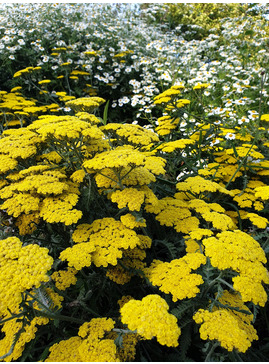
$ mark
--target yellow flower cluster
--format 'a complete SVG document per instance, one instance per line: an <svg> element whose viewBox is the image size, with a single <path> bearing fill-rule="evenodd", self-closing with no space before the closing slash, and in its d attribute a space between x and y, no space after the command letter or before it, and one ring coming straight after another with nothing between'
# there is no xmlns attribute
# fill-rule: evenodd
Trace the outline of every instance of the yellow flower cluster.
<svg viewBox="0 0 269 364"><path fill-rule="evenodd" d="M23 160L33 156L37 153L37 148L41 142L41 138L35 133L25 128L19 129L10 129L3 132L1 136L0 143L0 170L2 174L15 168L19 160Z"/></svg>
<svg viewBox="0 0 269 364"><path fill-rule="evenodd" d="M251 345L251 342L258 339L256 332L251 323L253 316L236 311L232 309L220 308L214 307L212 312L202 309L195 313L193 318L196 323L201 324L200 330L200 335L203 340L218 340L221 346L225 348L229 351L236 349L241 352L245 353ZM243 310L247 311L251 313L247 306L245 306L238 296L233 295L226 291L225 290L223 295L219 301L223 304Z"/></svg>
<svg viewBox="0 0 269 364"><path fill-rule="evenodd" d="M240 212L240 216L242 220L247 219L249 219L253 225L261 229L265 229L267 226L269 222L267 218L257 215L259 214L253 213L249 213L245 211Z"/></svg>
<svg viewBox="0 0 269 364"><path fill-rule="evenodd" d="M260 198L259 197L264 200L269 200L269 186L259 186L261 187L256 187L255 190L255 197L256 197Z"/></svg>
<svg viewBox="0 0 269 364"><path fill-rule="evenodd" d="M82 342L82 340L79 336L75 336L65 340L63 340L56 344L55 344L49 349L50 353L48 357L45 361L46 362L82 362L78 349Z"/></svg>
<svg viewBox="0 0 269 364"><path fill-rule="evenodd" d="M6 362L11 362L15 361L22 356L25 346L28 343L35 338L35 334L38 330L38 326L47 324L49 321L49 319L44 317L34 317L31 322L25 325L23 330L20 335L19 339L17 340L15 345L11 354L7 356L2 360ZM16 319L12 319L5 322L1 328L1 332L5 335L0 341L0 356L3 356L9 353L12 344L16 334L22 329L23 325L22 321ZM8 316L4 317L8 319Z"/></svg>
<svg viewBox="0 0 269 364"><path fill-rule="evenodd" d="M172 102L181 92L180 91L181 87L182 88L184 87L172 86L171 88L166 90L160 94L155 97L154 98L154 104L159 104Z"/></svg>
<svg viewBox="0 0 269 364"><path fill-rule="evenodd" d="M223 207L216 203L208 203L203 200L195 199L193 199L189 201L188 205L189 209L191 209L196 211L196 213L200 214L202 218L208 222L211 222L213 227L214 228L218 230L227 230L236 228L236 227L232 219L227 215L225 210Z"/></svg>
<svg viewBox="0 0 269 364"><path fill-rule="evenodd" d="M150 340L155 336L160 344L174 347L178 346L178 339L181 331L177 324L177 318L168 312L169 307L165 300L158 295L149 295L140 300L142 301L132 299L123 305L120 310L122 322L127 325L130 330L135 331L145 339Z"/></svg>
<svg viewBox="0 0 269 364"><path fill-rule="evenodd" d="M265 114L261 115L261 116L260 120L263 121L269 121L269 114Z"/></svg>
<svg viewBox="0 0 269 364"><path fill-rule="evenodd" d="M190 231L199 227L199 220L195 216L191 216L191 212L188 206L188 202L186 201L169 197L166 197L162 199L157 201L153 199L150 201L146 201L145 211L154 213L157 215L155 220L160 221L161 225L170 226L174 227L176 231L186 233L190 232Z"/></svg>
<svg viewBox="0 0 269 364"><path fill-rule="evenodd" d="M203 254L197 253L189 253L179 259L175 259L168 263L157 260L153 261L149 268L143 269L146 276L153 285L158 286L161 291L167 294L172 293L172 300L175 302L182 299L195 297L200 291L198 287L200 285L204 282L201 275L193 273L191 272L201 266L201 265L206 263L206 258Z"/></svg>
<svg viewBox="0 0 269 364"><path fill-rule="evenodd" d="M33 233L36 229L38 224L40 221L40 217L38 213L31 213L27 214L21 214L17 219L15 224L19 229L19 231L20 235L24 235Z"/></svg>
<svg viewBox="0 0 269 364"><path fill-rule="evenodd" d="M147 185L152 182L155 182L156 178L149 170L144 167L137 167L131 170L127 167L125 168L121 168L121 174L124 178L124 185L129 186L133 186L138 185L140 186ZM99 172L101 173L96 173L95 177L96 183L99 188L103 188L107 189L110 188L114 188L118 186L118 178L117 171L109 168L105 168Z"/></svg>
<svg viewBox="0 0 269 364"><path fill-rule="evenodd" d="M117 283L122 285L130 281L133 276L137 270L143 271L146 265L143 261L146 257L146 253L145 249L150 248L152 241L148 236L137 234L140 241L139 245L132 249L128 249L123 251L123 257L119 260L117 265L108 267L106 274L108 278Z"/></svg>
<svg viewBox="0 0 269 364"><path fill-rule="evenodd" d="M191 194L198 195L207 193L212 192L220 192L225 194L232 195L232 193L217 183L209 180L207 180L199 176L194 176L196 177L189 177L183 182L178 182L176 186L178 191L190 192Z"/></svg>
<svg viewBox="0 0 269 364"><path fill-rule="evenodd" d="M168 142L166 142L160 145L157 149L162 151L163 152L167 153L171 153L178 149L182 149L186 148L187 145L191 145L195 143L195 141L191 139L179 139L179 140Z"/></svg>
<svg viewBox="0 0 269 364"><path fill-rule="evenodd" d="M66 102L66 106L70 107L72 109L77 113L78 112L86 112L90 113L93 111L105 102L106 101L102 98L98 97L84 97Z"/></svg>
<svg viewBox="0 0 269 364"><path fill-rule="evenodd" d="M107 168L117 169L128 168L130 169L143 166L144 167L154 174L161 174L165 173L164 166L166 161L162 158L146 154L128 145L120 146L112 150L107 151L100 153L93 158L84 162L83 165L88 170L90 174Z"/></svg>
<svg viewBox="0 0 269 364"><path fill-rule="evenodd" d="M214 176L214 179L225 182L229 182L231 178L231 177L236 178L241 177L242 175L242 171L238 169L238 165L237 160L234 156L227 154L226 151L220 151L222 152L218 152L214 153L215 157L215 161L211 163L208 163L207 167L203 169L199 169L198 173L202 176L208 177L209 176Z"/></svg>
<svg viewBox="0 0 269 364"><path fill-rule="evenodd" d="M122 339L122 346L119 348L117 348L117 355L119 359L120 362L132 362L135 360L136 348L135 350L136 345L140 338L138 334L132 333L125 333ZM116 335L113 336L116 337Z"/></svg>
<svg viewBox="0 0 269 364"><path fill-rule="evenodd" d="M143 227L146 227L146 222L144 218L139 218L139 219L135 216L130 213L123 215L120 218L120 219L124 226L131 229Z"/></svg>
<svg viewBox="0 0 269 364"><path fill-rule="evenodd" d="M131 211L140 211L142 205L146 199L150 196L152 191L146 186L144 186L140 188L134 188L132 187L126 188L121 191L122 190L117 190L109 194L108 197L113 202L117 203L119 209L126 207Z"/></svg>
<svg viewBox="0 0 269 364"><path fill-rule="evenodd" d="M202 83L198 82L193 88L193 90L200 89L204 89L209 87L211 85L208 83Z"/></svg>
<svg viewBox="0 0 269 364"><path fill-rule="evenodd" d="M119 360L116 355L117 353L117 349L113 339L104 339L105 333L111 331L114 327L115 322L111 319L102 318L93 319L88 323L84 323L80 328L78 334L84 339L78 349L80 356L84 362L118 362Z"/></svg>
<svg viewBox="0 0 269 364"><path fill-rule="evenodd" d="M1 275L0 284L0 314L7 314L7 309L14 310L21 301L22 300L21 293L34 287L39 287L42 282L46 282L50 279L47 273L53 263L53 258L48 255L48 248L43 248L35 244L33 244L22 246L22 242L16 237L10 237L0 241L0 271Z"/></svg>
<svg viewBox="0 0 269 364"><path fill-rule="evenodd" d="M73 239L77 244L70 248L63 250L60 255L60 259L68 261L68 265L77 269L78 270L86 266L90 266L92 261L97 267L103 266L106 267L110 264L116 266L118 258L122 258L123 251L129 248L132 249L141 243L137 234L132 230L123 225L123 223L112 218L104 218L96 220L91 224L84 224L78 225L72 236Z"/></svg>
<svg viewBox="0 0 269 364"><path fill-rule="evenodd" d="M52 279L54 280L56 288L63 291L72 285L76 284L77 279L75 276L77 272L77 270L73 268L68 267L68 269L66 270L61 270L54 272L51 276Z"/></svg>
<svg viewBox="0 0 269 364"><path fill-rule="evenodd" d="M80 328L78 334L80 336L71 337L70 339L61 341L50 348L50 353L45 362L98 362L118 362L120 361L117 356L117 349L114 340L105 338L106 333L111 331L114 327L115 322L111 319L101 318L93 319L89 322L85 322Z"/></svg>
<svg viewBox="0 0 269 364"><path fill-rule="evenodd" d="M266 257L264 252L258 242L249 235L239 230L232 231L225 231L218 234L214 237L203 239L203 244L205 248L205 255L209 257L212 265L220 270L231 269L240 274L233 278L234 285L234 289L241 293L243 302L251 301L255 304L264 306L267 300L267 295L262 285L262 282L269 284L269 273L262 263L266 263Z"/></svg>
<svg viewBox="0 0 269 364"><path fill-rule="evenodd" d="M32 166L17 173L8 175L6 179L11 179L11 183L0 190L0 197L5 200L1 206L2 208L7 210L8 214L19 218L16 223L19 228L21 233L29 233L35 229L34 223L38 223L41 217L48 222L61 222L67 225L77 222L82 215L82 212L72 208L77 204L79 196L78 184L67 180L67 177L63 170L57 169L53 169L48 165ZM27 227L27 222L32 223Z"/></svg>
<svg viewBox="0 0 269 364"><path fill-rule="evenodd" d="M51 138L58 140L74 139L82 137L86 137L94 139L99 139L103 137L103 133L101 131L96 125L92 125L87 121L82 120L77 117L67 115L63 116L45 115L40 117L30 125L28 127L29 130L34 131L42 137L42 141L46 141Z"/></svg>
<svg viewBox="0 0 269 364"><path fill-rule="evenodd" d="M114 139L121 142L121 144L129 144L135 146L148 146L152 143L159 141L159 137L155 133L140 126L139 125L127 124L112 123L100 128L110 139Z"/></svg>
<svg viewBox="0 0 269 364"><path fill-rule="evenodd" d="M169 135L172 130L176 129L177 126L179 122L179 118L174 118L167 115L161 116L163 117L158 118L158 125L155 129L155 130L160 136Z"/></svg>
<svg viewBox="0 0 269 364"><path fill-rule="evenodd" d="M188 198L180 193L176 193L174 198L170 197L166 197L160 200L152 199L150 201L146 200L145 209L147 212L151 212L157 215L155 219L163 225L168 226L173 226L177 232L188 233L198 229L200 224L200 220L196 216L192 216L192 209L197 214L207 221L212 223L212 225L215 229L222 230L227 230L235 227L233 220L226 214L224 209L219 204L213 203L208 203L201 199L192 199L188 201ZM205 191L201 187L195 191Z"/></svg>
<svg viewBox="0 0 269 364"><path fill-rule="evenodd" d="M250 180L247 185L243 192L242 190L236 189L231 191L235 194L233 198L238 204L241 208L253 208L257 211L262 211L264 207L264 203L260 200L264 200L260 194L257 194L257 192L260 188L264 188L269 187L261 181L257 180Z"/></svg>

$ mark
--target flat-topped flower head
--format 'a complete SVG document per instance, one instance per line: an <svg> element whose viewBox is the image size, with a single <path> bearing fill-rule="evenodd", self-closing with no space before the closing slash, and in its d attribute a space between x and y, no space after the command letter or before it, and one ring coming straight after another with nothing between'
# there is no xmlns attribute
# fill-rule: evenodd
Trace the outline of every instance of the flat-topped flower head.
<svg viewBox="0 0 269 364"><path fill-rule="evenodd" d="M30 244L22 247L22 242L16 237L10 237L0 241L0 272L1 276L0 283L0 313L5 313L8 308L12 310L16 305L20 303L22 299L21 294L26 290L34 287L38 288L42 282L46 282L50 279L47 273L51 267L54 259L48 255L48 248L43 248L36 244Z"/></svg>
<svg viewBox="0 0 269 364"><path fill-rule="evenodd" d="M189 253L179 259L175 259L170 262L163 262L158 260L154 260L150 267L144 269L145 275L153 285L158 286L161 291L167 294L172 293L172 300L175 302L182 299L195 297L201 290L197 287L204 282L201 275L192 272L192 270L199 268L201 265L206 263L206 258L203 254L197 253Z"/></svg>
<svg viewBox="0 0 269 364"><path fill-rule="evenodd" d="M98 97L83 97L81 98L80 98L66 102L66 106L70 107L72 109L77 113L78 112L85 112L90 113L93 111L105 102L106 101L102 98Z"/></svg>
<svg viewBox="0 0 269 364"><path fill-rule="evenodd" d="M60 259L67 260L70 267L74 267L79 270L85 266L90 266L92 262L98 267L102 266L106 267L110 264L116 266L118 258L122 258L124 250L133 249L140 244L139 236L132 230L127 227L120 221L118 221L113 218L96 219L92 224L82 224L78 225L72 236L73 239L76 244L72 248L68 248L61 252Z"/></svg>
<svg viewBox="0 0 269 364"><path fill-rule="evenodd" d="M198 195L205 192L216 192L218 191L225 194L231 195L231 192L227 190L219 184L215 182L208 180L205 179L200 176L197 176L193 177L189 177L183 182L179 182L176 186L178 191L189 191L194 194L198 194Z"/></svg>
<svg viewBox="0 0 269 364"><path fill-rule="evenodd" d="M177 324L177 318L168 312L169 307L165 300L158 295L153 295L145 296L141 301L132 299L123 305L120 310L122 322L127 325L130 330L135 331L145 339L150 340L154 337L156 337L158 342L162 345L166 345L170 347L174 347L178 346L178 339L181 333L181 331Z"/></svg>
<svg viewBox="0 0 269 364"><path fill-rule="evenodd" d="M124 124L112 123L100 128L102 131L111 138L112 137L119 139L123 143L127 143L131 145L138 146L147 146L151 143L159 141L159 137L152 131L142 127L138 125L130 124Z"/></svg>
<svg viewBox="0 0 269 364"><path fill-rule="evenodd" d="M128 145L120 146L114 149L100 153L93 158L84 162L83 165L91 173L99 171L106 168L116 169L120 169L129 167L134 168L143 166L151 172L155 174L161 174L165 173L164 167L165 161L163 158L150 155L150 154L141 152Z"/></svg>
<svg viewBox="0 0 269 364"><path fill-rule="evenodd" d="M244 302L251 301L255 304L258 304L264 306L267 300L267 296L262 284L263 283L269 284L269 274L267 270L263 265L266 261L266 257L264 252L258 242L249 235L239 230L232 231L224 231L216 235L216 237L210 237L202 240L205 248L205 255L210 258L210 261L213 266L221 270L231 269L240 274L232 278L234 285L234 289L241 293L242 298Z"/></svg>

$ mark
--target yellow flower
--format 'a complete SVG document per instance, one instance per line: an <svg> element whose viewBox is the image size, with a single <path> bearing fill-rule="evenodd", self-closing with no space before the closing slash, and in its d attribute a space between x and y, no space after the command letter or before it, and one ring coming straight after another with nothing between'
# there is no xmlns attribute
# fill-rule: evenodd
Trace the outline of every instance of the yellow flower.
<svg viewBox="0 0 269 364"><path fill-rule="evenodd" d="M88 243L82 243L75 245L72 247L67 248L61 252L59 258L62 260L67 260L68 262L69 267L73 267L77 270L79 270L83 268L83 267L87 267L91 265L92 261L92 253L96 250L95 246Z"/></svg>
<svg viewBox="0 0 269 364"><path fill-rule="evenodd" d="M236 349L241 352L245 353L251 345L251 341L248 336L247 332L241 329L238 321L231 312L225 309L220 309L214 312L210 312L206 310L200 309L193 317L194 321L199 324L202 324L199 330L200 336L203 340L211 339L209 340L218 340L221 346L225 348L229 351Z"/></svg>
<svg viewBox="0 0 269 364"><path fill-rule="evenodd" d="M16 221L15 225L18 226L20 234L20 235L24 235L33 233L37 228L37 224L39 223L40 219L38 213L33 213L29 214L21 214Z"/></svg>
<svg viewBox="0 0 269 364"><path fill-rule="evenodd" d="M162 144L156 149L163 151L161 152L169 153L173 152L177 149L183 149L188 145L190 145L195 143L195 141L190 139L179 139L179 140L168 142Z"/></svg>
<svg viewBox="0 0 269 364"><path fill-rule="evenodd" d="M75 171L70 177L70 179L74 182L79 183L83 182L85 175L86 175L84 170L82 169Z"/></svg>
<svg viewBox="0 0 269 364"><path fill-rule="evenodd" d="M25 290L40 286L42 282L46 282L50 279L46 272L52 267L53 259L48 254L48 248L42 248L35 244L33 244L22 246L22 242L16 237L10 237L0 241L0 272L1 276L0 283L0 313L4 313L8 307L11 309L21 302L21 295Z"/></svg>
<svg viewBox="0 0 269 364"><path fill-rule="evenodd" d="M243 301L251 301L262 306L264 306L267 299L262 283L263 282L267 284L269 283L269 275L267 270L262 263L266 263L266 257L264 252L258 242L249 235L239 230L232 231L225 231L218 234L214 237L203 239L203 244L205 247L205 255L209 257L212 265L220 270L231 269L239 273L239 277L233 277L234 287L236 289L241 293Z"/></svg>
<svg viewBox="0 0 269 364"><path fill-rule="evenodd" d="M92 173L94 171L99 171L106 168L130 168L139 167L143 166L151 172L155 174L162 174L166 172L163 167L165 164L165 160L159 157L151 156L145 153L143 153L133 148L132 146L127 145L125 146L120 146L113 150L103 152L97 155L90 160L84 162L84 167Z"/></svg>
<svg viewBox="0 0 269 364"><path fill-rule="evenodd" d="M15 361L22 356L26 344L30 342L31 340L35 338L35 334L38 329L37 325L38 326L47 324L49 321L49 319L44 317L36 317L24 326L24 330L17 341L11 354L6 357L2 360L6 362L11 362ZM23 326L23 322L16 319L12 319L4 323L1 329L2 333L6 336L0 340L0 356L2 356L9 352L16 335ZM8 318L7 316L4 318Z"/></svg>
<svg viewBox="0 0 269 364"><path fill-rule="evenodd" d="M72 192L72 187L75 187L75 185L72 186L71 181L69 184L69 190L66 192L58 195L54 197L48 197L44 198L41 204L39 212L41 217L46 221L52 223L57 222L61 222L66 225L70 225L77 222L82 216L82 212L72 207L76 205L79 197L78 194L79 191Z"/></svg>
<svg viewBox="0 0 269 364"><path fill-rule="evenodd" d="M73 240L78 243L71 248L68 248L61 253L60 258L69 261L69 266L75 267L76 269L80 269L84 266L90 266L92 261L97 267L103 266L107 268L108 264L117 265L117 259L122 257L123 251L129 248L132 249L139 245L140 245L140 240L138 235L132 230L124 226L121 222L111 218L96 219L92 224L84 224L78 225L72 236Z"/></svg>
<svg viewBox="0 0 269 364"><path fill-rule="evenodd" d="M81 338L77 336L74 336L69 339L60 341L60 342L53 345L49 348L50 353L45 362L80 362L82 361L80 355L78 351L78 349L82 342Z"/></svg>
<svg viewBox="0 0 269 364"><path fill-rule="evenodd" d="M122 322L127 325L130 330L135 331L145 339L150 340L155 336L160 344L174 347L178 346L178 339L181 331L177 324L177 318L168 312L169 307L165 300L158 295L149 295L140 300L142 301L132 299L123 305L120 310Z"/></svg>
<svg viewBox="0 0 269 364"><path fill-rule="evenodd" d="M264 200L269 200L269 186L259 186L261 187L256 187L254 191L255 191L255 197L259 197Z"/></svg>
<svg viewBox="0 0 269 364"><path fill-rule="evenodd" d="M206 192L216 192L218 191L225 194L231 195L231 192L227 190L223 187L218 184L218 183L210 181L205 179L200 176L195 176L197 177L191 177L187 178L184 182L178 182L176 186L179 191L189 191L194 194L198 194Z"/></svg>
<svg viewBox="0 0 269 364"><path fill-rule="evenodd" d="M100 128L103 132L111 138L111 137L115 138L116 136L121 138L122 142L136 146L146 146L153 142L158 142L159 140L158 136L153 132L142 127L138 125L128 124L124 124L112 123Z"/></svg>
<svg viewBox="0 0 269 364"><path fill-rule="evenodd" d="M165 135L170 134L170 132L176 128L179 122L179 118L173 118L169 116L161 116L163 117L158 118L158 125L155 129L155 130L158 134L162 136Z"/></svg>
<svg viewBox="0 0 269 364"><path fill-rule="evenodd" d="M89 113L93 111L98 107L106 101L102 98L98 97L83 97L77 99L66 102L66 106L68 106L76 112L87 112Z"/></svg>
<svg viewBox="0 0 269 364"><path fill-rule="evenodd" d="M186 239L185 241L186 249L186 253L200 253L200 246L195 240L191 239Z"/></svg>
<svg viewBox="0 0 269 364"><path fill-rule="evenodd" d="M9 156L4 154L0 154L0 173L2 174L15 168L18 164L17 160Z"/></svg>
<svg viewBox="0 0 269 364"><path fill-rule="evenodd" d="M72 285L76 284L77 279L75 276L77 272L77 270L73 268L69 268L66 270L62 270L54 272L51 276L51 277L55 282L55 286L60 290L64 290L71 286Z"/></svg>
<svg viewBox="0 0 269 364"><path fill-rule="evenodd" d="M144 191L139 190L135 188L125 188L125 189L121 191L119 190L112 192L109 196L112 202L116 202L118 204L118 208L121 209L128 206L129 210L132 211L138 211L140 210L145 198L145 194Z"/></svg>
<svg viewBox="0 0 269 364"><path fill-rule="evenodd" d="M262 280L265 284L269 284L269 275L265 268L259 269L257 270L257 265L251 264L253 269L251 273L246 275L242 273L238 276L233 278L233 286L236 291L240 292L243 301L245 302L252 301L255 305L259 305L263 307L267 301L267 294L264 288L261 283ZM257 273L262 271L262 277L257 278ZM255 276L253 280L252 274ZM256 274L255 270L258 271Z"/></svg>
<svg viewBox="0 0 269 364"><path fill-rule="evenodd" d="M163 92L155 97L154 98L154 103L157 104L166 103L168 102L175 97L181 93L179 89L173 88L171 88Z"/></svg>
<svg viewBox="0 0 269 364"><path fill-rule="evenodd" d="M182 299L195 297L200 291L197 285L201 285L204 282L200 274L191 273L192 269L197 269L202 264L206 264L206 258L203 254L197 253L190 253L179 259L175 259L170 262L163 262L158 260L154 260L150 267L144 269L145 274L152 284L158 286L161 291L167 294L172 293L172 300L175 302Z"/></svg>
<svg viewBox="0 0 269 364"><path fill-rule="evenodd" d="M118 284L123 285L131 280L132 276L129 272L124 269L121 265L117 265L117 266L108 267L106 273L106 277L107 277Z"/></svg>
<svg viewBox="0 0 269 364"><path fill-rule="evenodd" d="M114 340L108 339L104 339L105 334L113 329L115 322L110 318L97 318L90 321L91 322L86 322L80 327L78 335L84 339L78 349L81 358L83 362L96 362L94 361L103 362L118 362L119 360L116 355L117 354L116 345L114 344Z"/></svg>
<svg viewBox="0 0 269 364"><path fill-rule="evenodd" d="M269 114L263 114L262 116L261 114L261 119L259 120L264 121L269 121Z"/></svg>
<svg viewBox="0 0 269 364"><path fill-rule="evenodd" d="M51 80L47 79L45 79L40 81L39 80L38 84L43 85L43 84L47 84L51 82Z"/></svg>
<svg viewBox="0 0 269 364"><path fill-rule="evenodd" d="M210 83L202 83L198 82L193 88L193 90L200 89L204 89L209 87L210 85Z"/></svg>
<svg viewBox="0 0 269 364"><path fill-rule="evenodd" d="M139 219L135 216L129 213L128 214L122 215L120 218L121 222L128 228L132 229L141 227L145 227L146 226L146 222L144 218L139 218Z"/></svg>
<svg viewBox="0 0 269 364"><path fill-rule="evenodd" d="M6 155L7 155L11 158L16 159L20 158L21 159L26 159L35 155L37 151L37 148L41 142L41 138L35 133L25 128L21 128L19 129L11 129L4 131L0 140L0 153ZM12 164L10 169L15 168Z"/></svg>
<svg viewBox="0 0 269 364"><path fill-rule="evenodd" d="M192 239L200 240L203 238L201 237L208 236L212 236L213 234L213 232L211 230L207 229L198 229L191 231L189 234L189 235L191 238Z"/></svg>
<svg viewBox="0 0 269 364"><path fill-rule="evenodd" d="M100 119L94 115L92 114L90 114L86 112L79 112L75 114L76 117L84 121L86 121L92 125L98 125L100 123Z"/></svg>
<svg viewBox="0 0 269 364"><path fill-rule="evenodd" d="M264 217L262 217L257 214L253 213L248 213L241 219L249 219L253 224L259 228L264 229L267 227L268 221L269 220Z"/></svg>
<svg viewBox="0 0 269 364"><path fill-rule="evenodd" d="M137 343L139 340L139 335L137 334L132 333L128 333L123 335L122 343L122 347L117 349L117 355L119 358L121 362L130 362L135 360L135 356L136 352L135 347Z"/></svg>
<svg viewBox="0 0 269 364"><path fill-rule="evenodd" d="M18 193L13 196L13 197L8 199L2 203L1 208L7 210L8 214L17 217L22 213L29 214L29 213L37 211L39 209L40 199L37 197L33 196L29 193Z"/></svg>

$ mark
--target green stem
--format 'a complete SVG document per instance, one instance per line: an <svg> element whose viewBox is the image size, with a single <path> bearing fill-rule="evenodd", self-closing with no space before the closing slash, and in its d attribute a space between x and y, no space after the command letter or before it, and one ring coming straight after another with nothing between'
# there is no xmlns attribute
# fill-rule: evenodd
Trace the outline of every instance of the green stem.
<svg viewBox="0 0 269 364"><path fill-rule="evenodd" d="M219 345L219 343L217 342L213 344L210 350L205 359L205 362L207 362L211 361L211 356L215 350Z"/></svg>
<svg viewBox="0 0 269 364"><path fill-rule="evenodd" d="M235 291L233 286L231 285L221 278L218 278L218 281L224 284L230 288L234 291Z"/></svg>
<svg viewBox="0 0 269 364"><path fill-rule="evenodd" d="M52 313L45 313L42 311L41 311L34 309L34 313L39 317L45 317L51 319L58 319L64 321L72 322L80 324L83 324L85 321L81 319L76 318L63 315L56 314Z"/></svg>

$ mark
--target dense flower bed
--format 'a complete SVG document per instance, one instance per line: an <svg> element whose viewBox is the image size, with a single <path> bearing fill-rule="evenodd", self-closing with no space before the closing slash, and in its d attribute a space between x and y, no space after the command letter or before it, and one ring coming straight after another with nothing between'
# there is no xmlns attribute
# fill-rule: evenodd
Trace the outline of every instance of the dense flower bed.
<svg viewBox="0 0 269 364"><path fill-rule="evenodd" d="M268 29L264 18L251 16L222 19L219 29L211 29L203 40L190 40L190 32L153 25L154 14L163 10L162 5L153 5L144 10L134 6L74 4L13 4L1 11L0 57L4 64L2 68L0 162L1 235L0 246L0 317L1 321L0 356L3 361L229 361L266 361L268 356L268 290L269 278L267 259L269 250L268 227L269 174L268 149L268 77L266 69Z"/></svg>

